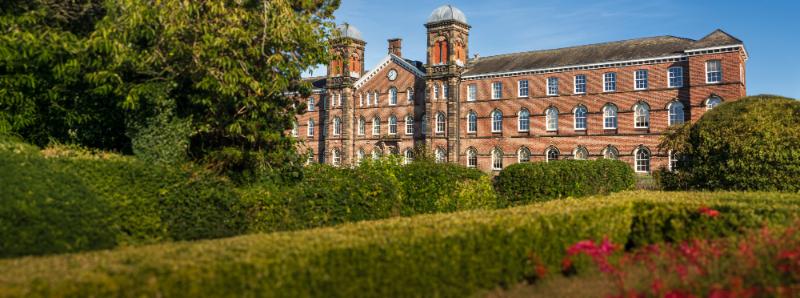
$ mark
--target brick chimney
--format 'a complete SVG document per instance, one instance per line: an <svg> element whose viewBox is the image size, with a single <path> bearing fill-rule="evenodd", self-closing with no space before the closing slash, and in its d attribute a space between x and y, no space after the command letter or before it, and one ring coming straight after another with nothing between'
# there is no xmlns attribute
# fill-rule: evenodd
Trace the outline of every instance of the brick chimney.
<svg viewBox="0 0 800 298"><path fill-rule="evenodd" d="M388 40L388 50L389 54L393 54L399 57L402 57L401 48L402 43L402 39L398 38L393 38Z"/></svg>

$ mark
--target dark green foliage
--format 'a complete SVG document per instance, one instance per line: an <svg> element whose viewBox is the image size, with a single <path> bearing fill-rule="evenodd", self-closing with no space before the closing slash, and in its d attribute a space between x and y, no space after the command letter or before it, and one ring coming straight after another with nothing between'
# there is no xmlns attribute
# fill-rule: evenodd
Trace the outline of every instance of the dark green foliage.
<svg viewBox="0 0 800 298"><path fill-rule="evenodd" d="M147 163L169 166L178 166L188 161L188 154L189 136L191 133L191 123L184 119L180 119L172 117L167 113L162 113L150 119L146 126L138 128L134 134L132 140L132 149L137 158Z"/></svg>
<svg viewBox="0 0 800 298"><path fill-rule="evenodd" d="M795 194L749 193L697 193L625 192L608 196L585 199L563 200L493 211L474 211L400 218L344 225L338 227L294 232L253 235L222 240L158 245L118 251L0 262L0 293L10 296L88 297L93 296L203 296L226 297L258 296L283 297L413 297L422 294L434 297L466 297L480 290L516 284L533 274L533 265L527 261L533 256L539 259L553 272L558 272L567 247L581 240L599 240L606 236L614 243L630 243L630 237L646 235L668 239L715 235L718 229L733 231L734 226L750 227L759 223L782 225L792 223L800 210L800 196ZM704 205L719 211L719 223L705 217L699 211ZM671 225L690 227L676 237L676 229L664 229L665 220L672 220Z"/></svg>
<svg viewBox="0 0 800 298"><path fill-rule="evenodd" d="M633 170L623 162L615 160L599 159L601 160L565 160L549 162L525 163L514 164L507 167L496 177L495 188L500 196L515 204L531 202L537 202L566 197L577 197L598 194L604 194L633 188L635 184L635 176Z"/></svg>
<svg viewBox="0 0 800 298"><path fill-rule="evenodd" d="M744 190L800 191L800 126L796 124L800 118L800 102L791 99L766 95L761 95L743 98L739 100L723 104L708 112L696 123L682 128L665 137L661 148L682 153L682 161L677 165L678 175L662 175L662 180L666 189L679 188Z"/></svg>

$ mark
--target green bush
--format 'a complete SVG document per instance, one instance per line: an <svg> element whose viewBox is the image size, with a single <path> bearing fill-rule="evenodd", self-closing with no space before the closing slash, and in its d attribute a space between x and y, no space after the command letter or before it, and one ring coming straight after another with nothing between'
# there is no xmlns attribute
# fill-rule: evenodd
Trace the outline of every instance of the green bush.
<svg viewBox="0 0 800 298"><path fill-rule="evenodd" d="M443 211L455 211L456 209L450 208L440 209L437 205L443 205L438 201L454 201L460 190L460 183L477 180L486 175L479 170L468 168L461 165L446 163L438 163L428 160L420 160L404 166L399 167L395 170L397 178L400 182L403 190L404 202L402 211L403 215L411 215L425 213L431 213Z"/></svg>
<svg viewBox="0 0 800 298"><path fill-rule="evenodd" d="M598 160L565 160L549 162L523 163L514 164L507 167L496 177L495 186L498 194L514 204L545 201L557 198L570 197L578 197L597 194L604 194L633 188L636 180L633 170L623 162L615 160L600 159Z"/></svg>
<svg viewBox="0 0 800 298"><path fill-rule="evenodd" d="M800 191L800 127L796 124L800 116L800 101L774 96L761 95L749 97L723 104L708 112L696 123L681 128L666 136L660 147L681 153L682 159L677 166L680 175L668 177L662 180L664 188L720 189L733 190Z"/></svg>
<svg viewBox="0 0 800 298"><path fill-rule="evenodd" d="M599 240L606 236L615 243L625 243L645 230L654 235L662 233L662 222L637 219L638 212L656 214L663 219L678 219L690 228L684 236L702 237L728 229L738 229L737 223L789 224L800 210L800 195L759 193L695 193L625 192L602 197L555 201L500 210L465 212L407 217L295 232L248 236L192 243L177 243L55 257L0 261L0 296L44 296L67 297L108 296L191 296L346 297L402 297L424 295L436 297L463 297L482 289L514 284L534 274L529 258L538 258L552 270L558 270L567 247L583 239ZM720 211L721 225L696 214L703 205ZM639 217L656 219L652 214Z"/></svg>

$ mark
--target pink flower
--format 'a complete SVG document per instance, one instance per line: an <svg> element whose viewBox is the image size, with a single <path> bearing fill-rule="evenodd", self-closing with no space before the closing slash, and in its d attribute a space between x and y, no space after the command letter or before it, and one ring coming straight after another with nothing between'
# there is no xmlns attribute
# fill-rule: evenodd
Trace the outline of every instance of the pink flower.
<svg viewBox="0 0 800 298"><path fill-rule="evenodd" d="M712 209L709 208L705 206L698 208L698 212L706 216L713 218L719 215L719 211Z"/></svg>

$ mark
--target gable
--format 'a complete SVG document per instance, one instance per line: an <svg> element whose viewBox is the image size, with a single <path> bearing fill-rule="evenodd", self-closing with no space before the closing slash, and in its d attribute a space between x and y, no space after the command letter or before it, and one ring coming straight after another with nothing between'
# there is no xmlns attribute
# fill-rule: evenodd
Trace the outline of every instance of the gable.
<svg viewBox="0 0 800 298"><path fill-rule="evenodd" d="M390 54L379 62L377 66L362 76L359 80L355 82L354 86L357 90L368 85L371 86L376 84L371 83L372 79L389 81L386 75L390 69L395 69L398 73L398 81L402 75L409 75L417 79L424 79L425 75L420 69L398 56Z"/></svg>

